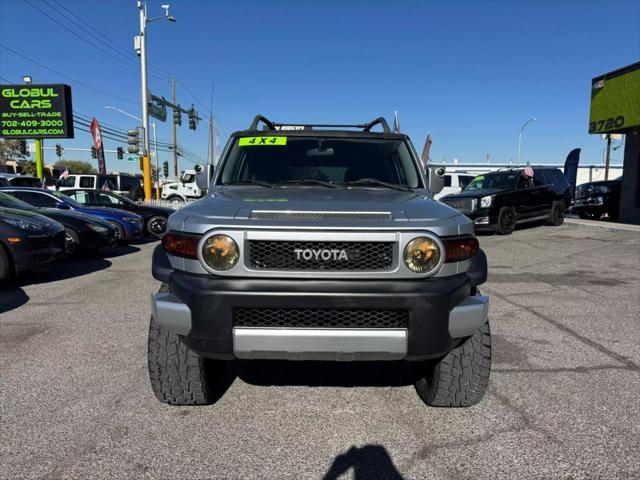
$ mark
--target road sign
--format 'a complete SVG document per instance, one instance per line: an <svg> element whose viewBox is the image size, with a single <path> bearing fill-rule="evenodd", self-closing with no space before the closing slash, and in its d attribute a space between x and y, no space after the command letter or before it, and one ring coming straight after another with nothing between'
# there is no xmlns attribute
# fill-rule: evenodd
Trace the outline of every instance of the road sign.
<svg viewBox="0 0 640 480"><path fill-rule="evenodd" d="M27 85L0 85L0 137L17 139L28 138L74 138L71 89L68 85L60 84L44 84L38 85L31 84Z"/></svg>
<svg viewBox="0 0 640 480"><path fill-rule="evenodd" d="M139 156L137 155L129 155L127 158L128 161L130 162L134 162L139 161Z"/></svg>

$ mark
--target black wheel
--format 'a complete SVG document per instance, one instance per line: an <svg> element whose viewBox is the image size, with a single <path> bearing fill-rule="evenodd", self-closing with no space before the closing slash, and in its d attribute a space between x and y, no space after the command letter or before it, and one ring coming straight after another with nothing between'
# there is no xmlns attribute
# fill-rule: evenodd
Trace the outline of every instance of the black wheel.
<svg viewBox="0 0 640 480"><path fill-rule="evenodd" d="M485 323L475 334L467 339L438 361L426 365L426 375L415 383L416 390L421 399L428 405L432 406L453 407L469 407L479 402L483 397L487 389L491 368L491 337L489 323Z"/></svg>
<svg viewBox="0 0 640 480"><path fill-rule="evenodd" d="M10 258L3 245L0 243L0 282L6 281L12 278L14 273L13 265Z"/></svg>
<svg viewBox="0 0 640 480"><path fill-rule="evenodd" d="M148 339L148 365L151 387L156 397L160 402L173 405L204 405L211 404L218 400L222 394L227 377L225 372L223 363L204 358L192 351L180 340L179 336L163 328L151 316ZM161 287L160 292L168 290L166 284Z"/></svg>
<svg viewBox="0 0 640 480"><path fill-rule="evenodd" d="M173 196L168 198L168 201L175 205L181 205L185 203L184 199L178 196Z"/></svg>
<svg viewBox="0 0 640 480"><path fill-rule="evenodd" d="M554 226L559 226L563 224L564 221L565 203L560 201L553 204L547 220L547 224Z"/></svg>
<svg viewBox="0 0 640 480"><path fill-rule="evenodd" d="M122 244L126 243L126 236L124 230L124 228L118 223L114 221L108 221L108 223L112 225L115 229L115 235L116 241L118 244Z"/></svg>
<svg viewBox="0 0 640 480"><path fill-rule="evenodd" d="M162 216L154 216L147 221L146 228L147 232L152 236L159 238L165 233L167 224L167 218Z"/></svg>
<svg viewBox="0 0 640 480"><path fill-rule="evenodd" d="M508 235L512 233L515 229L516 221L516 213L514 208L510 207L502 207L499 212L496 231L502 235Z"/></svg>
<svg viewBox="0 0 640 480"><path fill-rule="evenodd" d="M80 247L80 243L78 235L74 230L69 229L65 229L65 254L70 257L75 255L78 251Z"/></svg>

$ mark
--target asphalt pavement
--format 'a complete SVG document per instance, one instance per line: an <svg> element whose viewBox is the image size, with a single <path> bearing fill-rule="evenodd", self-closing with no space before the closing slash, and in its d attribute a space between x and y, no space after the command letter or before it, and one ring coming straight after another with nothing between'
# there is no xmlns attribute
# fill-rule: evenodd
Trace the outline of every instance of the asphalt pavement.
<svg viewBox="0 0 640 480"><path fill-rule="evenodd" d="M229 370L236 378L216 405L201 407L171 407L159 403L152 394L147 376L146 349L150 294L160 286L149 274L153 243L120 248L111 255L61 263L22 277L16 287L0 290L0 478L321 479L401 479L541 478L578 479L640 478L640 235L636 232L617 232L568 226L520 229L510 236L482 236L479 241L489 256L490 278L483 291L491 296L491 323L493 334L493 369L488 394L479 405L464 410L425 407L396 364L311 364L282 362L243 364Z"/></svg>

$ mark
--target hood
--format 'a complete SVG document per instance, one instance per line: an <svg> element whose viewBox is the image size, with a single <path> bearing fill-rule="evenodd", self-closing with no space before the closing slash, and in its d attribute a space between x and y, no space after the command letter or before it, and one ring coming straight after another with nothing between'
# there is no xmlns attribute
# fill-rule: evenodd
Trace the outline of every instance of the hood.
<svg viewBox="0 0 640 480"><path fill-rule="evenodd" d="M74 219L89 223L96 224L103 226L111 226L108 222L102 220L97 217L78 211L67 210L63 210L52 208L44 208L40 210L42 214L50 218L61 221L65 219Z"/></svg>
<svg viewBox="0 0 640 480"><path fill-rule="evenodd" d="M5 215L39 224L52 230L57 231L64 228L63 226L56 221L45 216L31 211L0 207L0 222Z"/></svg>
<svg viewBox="0 0 640 480"><path fill-rule="evenodd" d="M447 195L441 198L440 197L440 201L444 201L448 199L471 198L480 198L485 196L498 194L501 193L510 192L513 190L507 189L502 189L492 188L490 189L478 189L459 192L461 193Z"/></svg>
<svg viewBox="0 0 640 480"><path fill-rule="evenodd" d="M595 181L584 183L577 186L580 188L588 189L589 187L598 186L612 186L621 185L621 179L614 179L610 180L607 180Z"/></svg>
<svg viewBox="0 0 640 480"><path fill-rule="evenodd" d="M406 192L383 188L358 188L293 187L278 188L244 187L228 187L214 190L211 194L189 206L178 211L170 217L170 228L180 228L180 222L188 230L187 224L199 225L203 224L253 222L262 225L291 225L291 219L263 220L251 219L251 212L256 211L352 212L360 214L370 212L390 214L388 219L368 219L356 218L358 224L354 224L354 217L343 219L296 219L295 222L306 226L320 222L322 226L356 226L360 227L373 226L381 226L381 222L391 222L391 226L396 226L398 222L407 222L402 226L413 227L408 222L420 222L420 227L428 227L430 222L441 225L443 219L458 218L465 219L459 212L429 197L424 190L416 192Z"/></svg>
<svg viewBox="0 0 640 480"><path fill-rule="evenodd" d="M109 215L120 218L125 217L131 217L141 219L140 215L136 213L118 209L106 207L83 207L79 212L91 215Z"/></svg>

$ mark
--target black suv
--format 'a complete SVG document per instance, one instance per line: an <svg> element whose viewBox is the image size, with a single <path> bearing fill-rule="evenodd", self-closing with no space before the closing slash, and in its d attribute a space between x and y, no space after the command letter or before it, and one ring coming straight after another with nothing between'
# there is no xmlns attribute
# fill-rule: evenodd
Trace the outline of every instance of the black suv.
<svg viewBox="0 0 640 480"><path fill-rule="evenodd" d="M564 220L564 213L570 204L571 199L570 186L565 176L557 167L535 167L533 177L526 176L523 169L508 169L491 172L475 177L459 194L449 195L441 199L442 202L458 210L472 220L477 231L494 231L500 234L511 234L518 223L546 220L551 225L561 225Z"/></svg>
<svg viewBox="0 0 640 480"><path fill-rule="evenodd" d="M576 189L574 201L573 210L579 217L584 219L588 218L599 219L604 213L613 221L618 219L620 204L620 197L622 181L622 176L616 179L605 181L595 181L579 185Z"/></svg>

